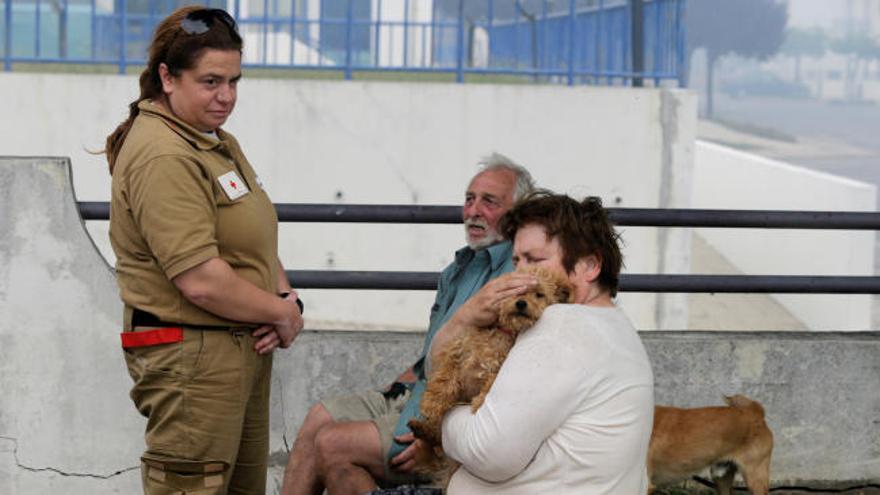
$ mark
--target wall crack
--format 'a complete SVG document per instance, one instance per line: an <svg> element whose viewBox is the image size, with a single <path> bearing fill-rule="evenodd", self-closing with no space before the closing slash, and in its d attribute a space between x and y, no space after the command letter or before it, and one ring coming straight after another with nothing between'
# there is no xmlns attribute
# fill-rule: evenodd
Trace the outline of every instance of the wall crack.
<svg viewBox="0 0 880 495"><path fill-rule="evenodd" d="M23 470L36 473L43 472L51 472L62 476L69 477L91 478L96 479L106 480L134 470L139 469L139 466L130 467L119 470L107 475L85 473L71 472L52 467L37 467L29 466L21 462L18 455L18 448L19 446L17 438L0 435L0 440L6 440L12 442L13 446L12 452L15 463L17 467Z"/></svg>
<svg viewBox="0 0 880 495"><path fill-rule="evenodd" d="M280 377L277 377L276 379L278 393L280 397L281 421L283 430L282 439L286 452L289 453L291 449L289 441L287 437L287 421L286 406L284 398L284 389L282 381Z"/></svg>

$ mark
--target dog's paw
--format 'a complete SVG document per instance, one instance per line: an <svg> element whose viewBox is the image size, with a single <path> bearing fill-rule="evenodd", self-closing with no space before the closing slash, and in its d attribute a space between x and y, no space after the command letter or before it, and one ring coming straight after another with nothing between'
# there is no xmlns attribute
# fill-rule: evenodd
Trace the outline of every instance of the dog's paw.
<svg viewBox="0 0 880 495"><path fill-rule="evenodd" d="M410 419L407 424L416 438L421 439L432 445L439 445L440 441L438 434L430 426L426 420Z"/></svg>
<svg viewBox="0 0 880 495"><path fill-rule="evenodd" d="M416 438L422 439L426 439L428 427L427 426L426 421L417 419L410 419L407 423L408 426L413 433Z"/></svg>

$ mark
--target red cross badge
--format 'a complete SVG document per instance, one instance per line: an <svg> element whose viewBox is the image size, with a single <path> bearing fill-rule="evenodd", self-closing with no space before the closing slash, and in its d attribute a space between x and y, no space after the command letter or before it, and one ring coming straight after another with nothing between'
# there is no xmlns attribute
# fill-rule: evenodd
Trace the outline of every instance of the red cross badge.
<svg viewBox="0 0 880 495"><path fill-rule="evenodd" d="M230 171L218 177L218 181L227 196L231 200L235 200L243 196L249 192L248 188L244 184L235 171Z"/></svg>

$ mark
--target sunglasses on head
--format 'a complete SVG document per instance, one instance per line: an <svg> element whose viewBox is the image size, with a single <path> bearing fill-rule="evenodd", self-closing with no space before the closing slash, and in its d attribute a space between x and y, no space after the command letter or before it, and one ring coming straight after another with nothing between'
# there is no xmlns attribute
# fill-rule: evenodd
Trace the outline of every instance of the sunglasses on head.
<svg viewBox="0 0 880 495"><path fill-rule="evenodd" d="M209 31L215 20L219 20L229 28L231 32L237 33L237 28L235 20L224 10L213 8L207 8L190 12L181 22L180 27L186 33L192 35L198 35Z"/></svg>

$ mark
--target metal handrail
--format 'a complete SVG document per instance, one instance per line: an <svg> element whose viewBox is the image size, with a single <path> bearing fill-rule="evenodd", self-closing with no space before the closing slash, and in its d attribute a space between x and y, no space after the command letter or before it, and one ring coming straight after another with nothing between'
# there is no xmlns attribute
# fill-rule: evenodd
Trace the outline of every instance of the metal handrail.
<svg viewBox="0 0 880 495"><path fill-rule="evenodd" d="M770 275L753 276L745 275L679 275L657 274L621 274L619 288L621 292L679 293L791 293L814 294L880 294L880 277L868 276L792 276ZM314 289L373 289L396 290L436 290L439 277L438 272L297 270L287 270L287 277L295 287Z"/></svg>
<svg viewBox="0 0 880 495"><path fill-rule="evenodd" d="M750 210L618 208L607 208L612 223L621 226L654 227L750 228L771 229L873 230L880 230L880 213L872 212ZM329 223L400 223L423 224L452 224L461 223L461 206L439 205L312 204L299 203L279 203L274 205L280 222ZM109 202L78 202L79 210L84 220L109 220Z"/></svg>
<svg viewBox="0 0 880 495"><path fill-rule="evenodd" d="M609 216L614 223L622 226L687 227L755 228L770 229L819 229L880 230L880 213L863 212L674 209L608 208ZM676 275L662 274L621 274L619 290L623 292L686 293L789 293L880 294L880 277L866 276L707 275L703 274ZM280 222L407 223L414 224L448 224L461 223L461 207L442 205L383 205L275 204ZM287 275L296 288L332 289L435 290L439 276L437 272L304 270L288 270ZM79 212L84 220L109 220L109 202L78 202Z"/></svg>

